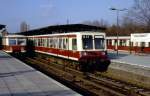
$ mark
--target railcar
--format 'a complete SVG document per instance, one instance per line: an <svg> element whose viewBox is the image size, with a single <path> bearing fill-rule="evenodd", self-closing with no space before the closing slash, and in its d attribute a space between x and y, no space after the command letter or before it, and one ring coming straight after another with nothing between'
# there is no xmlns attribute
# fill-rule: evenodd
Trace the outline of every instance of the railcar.
<svg viewBox="0 0 150 96"><path fill-rule="evenodd" d="M105 37L105 33L100 32L86 31L83 32L79 32L63 33L54 34L38 35L28 36L28 39L33 42L35 51L63 58L79 62L79 64L80 70L84 71L95 70L106 71L110 62L109 58L107 56L107 50Z"/></svg>
<svg viewBox="0 0 150 96"><path fill-rule="evenodd" d="M22 35L6 35L8 36L3 36L2 41L3 48L2 49L7 52L25 52L26 50L26 37Z"/></svg>
<svg viewBox="0 0 150 96"><path fill-rule="evenodd" d="M119 36L117 41L117 37L115 36L111 36L106 38L107 42L107 49L115 50L126 51L131 53L132 52L139 53L143 52L141 53L150 53L150 33L135 33L131 34L131 36ZM118 41L118 45L117 47L117 43Z"/></svg>

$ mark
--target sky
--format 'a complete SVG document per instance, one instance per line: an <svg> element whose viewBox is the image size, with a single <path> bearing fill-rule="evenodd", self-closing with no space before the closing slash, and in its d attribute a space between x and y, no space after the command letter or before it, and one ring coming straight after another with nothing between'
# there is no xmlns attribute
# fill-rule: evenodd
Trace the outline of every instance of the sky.
<svg viewBox="0 0 150 96"><path fill-rule="evenodd" d="M135 0L0 0L0 24L4 24L7 25L7 30L9 33L18 32L19 32L21 22L25 22L30 25L30 29L34 29L48 26L52 25L61 24L66 24L68 19L70 24L80 23L84 21L89 21L100 20L102 19L106 21L110 24L115 24L116 22L116 12L114 11L109 10L109 8L114 7L120 9L126 8L128 9L132 7L133 5L133 1ZM120 18L126 13L124 12L120 12Z"/></svg>

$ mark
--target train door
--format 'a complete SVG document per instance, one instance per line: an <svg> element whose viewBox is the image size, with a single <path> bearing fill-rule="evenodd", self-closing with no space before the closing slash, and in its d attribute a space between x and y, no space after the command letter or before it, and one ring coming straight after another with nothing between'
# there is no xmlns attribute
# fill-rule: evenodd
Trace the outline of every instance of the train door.
<svg viewBox="0 0 150 96"><path fill-rule="evenodd" d="M145 44L145 42L141 42L141 52L144 52Z"/></svg>
<svg viewBox="0 0 150 96"><path fill-rule="evenodd" d="M115 41L114 44L115 48L114 46L114 50L117 50L118 46L116 38L114 41Z"/></svg>

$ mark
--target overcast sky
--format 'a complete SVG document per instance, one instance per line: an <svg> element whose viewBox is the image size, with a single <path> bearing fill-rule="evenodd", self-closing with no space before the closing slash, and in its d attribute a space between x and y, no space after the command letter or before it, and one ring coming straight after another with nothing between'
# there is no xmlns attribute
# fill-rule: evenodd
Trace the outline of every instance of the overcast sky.
<svg viewBox="0 0 150 96"><path fill-rule="evenodd" d="M58 24L66 24L68 18L69 22L70 23L78 23L89 20L91 21L94 20L99 20L103 19L107 21L111 24L116 23L116 13L112 11L109 10L110 7L114 7L122 9L123 8L130 8L133 4L133 0L0 0L0 24L3 24L7 25L7 30L10 32L18 32L20 29L20 23L24 21L28 24L30 25L30 29L33 29L46 26ZM121 12L121 15L125 14L125 12Z"/></svg>

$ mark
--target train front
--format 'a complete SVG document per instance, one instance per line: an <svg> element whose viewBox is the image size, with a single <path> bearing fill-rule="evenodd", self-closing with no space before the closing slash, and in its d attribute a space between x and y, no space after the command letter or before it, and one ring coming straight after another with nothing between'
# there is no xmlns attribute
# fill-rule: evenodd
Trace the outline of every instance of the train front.
<svg viewBox="0 0 150 96"><path fill-rule="evenodd" d="M88 32L85 36L85 34L81 35L82 39L81 38L82 48L82 52L81 50L80 55L79 62L81 71L88 72L99 71L103 72L106 71L110 63L110 60L107 55L106 42L105 37L105 33L94 33L88 34Z"/></svg>

